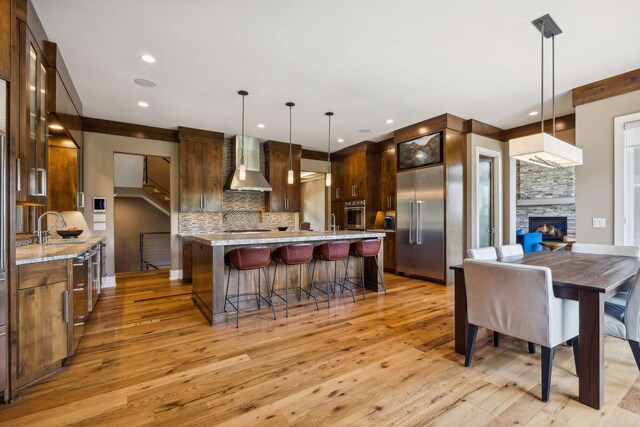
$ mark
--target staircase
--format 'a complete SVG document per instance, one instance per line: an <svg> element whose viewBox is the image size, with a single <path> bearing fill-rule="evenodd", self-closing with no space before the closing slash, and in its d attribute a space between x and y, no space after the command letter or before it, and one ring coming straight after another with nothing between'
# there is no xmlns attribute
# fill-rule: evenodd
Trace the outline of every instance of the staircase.
<svg viewBox="0 0 640 427"><path fill-rule="evenodd" d="M169 191L170 187L170 160L164 157L152 156L145 156L144 162L143 181L143 193L160 205L164 207L168 211L170 211L171 200Z"/></svg>

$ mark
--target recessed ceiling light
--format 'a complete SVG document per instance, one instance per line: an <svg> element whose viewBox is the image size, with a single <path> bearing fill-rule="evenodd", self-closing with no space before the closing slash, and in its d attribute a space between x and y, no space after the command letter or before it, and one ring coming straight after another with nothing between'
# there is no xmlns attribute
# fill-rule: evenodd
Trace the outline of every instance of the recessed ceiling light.
<svg viewBox="0 0 640 427"><path fill-rule="evenodd" d="M394 120L392 119L387 119L386 122L386 124L390 124L394 123Z"/></svg>
<svg viewBox="0 0 640 427"><path fill-rule="evenodd" d="M361 133L368 133L372 131L369 129L359 129L358 132Z"/></svg>
<svg viewBox="0 0 640 427"><path fill-rule="evenodd" d="M261 123L256 126L259 128L265 128L265 125Z"/></svg>
<svg viewBox="0 0 640 427"><path fill-rule="evenodd" d="M138 106L143 107L145 108L149 106L149 104L148 103L143 101L139 101L138 104Z"/></svg>
<svg viewBox="0 0 640 427"><path fill-rule="evenodd" d="M150 80L141 78L134 79L134 81L137 85L149 88L156 87L156 83Z"/></svg>
<svg viewBox="0 0 640 427"><path fill-rule="evenodd" d="M50 124L49 127L50 129L57 130L63 130L63 127L61 125L57 124Z"/></svg>
<svg viewBox="0 0 640 427"><path fill-rule="evenodd" d="M538 111L532 111L527 115L531 116L535 116L539 114Z"/></svg>
<svg viewBox="0 0 640 427"><path fill-rule="evenodd" d="M141 56L141 58L142 60L148 63L155 63L156 61L156 60L153 56L148 54L145 54Z"/></svg>
<svg viewBox="0 0 640 427"><path fill-rule="evenodd" d="M344 139L343 138L339 138L338 140L337 138L337 142L342 143L344 142Z"/></svg>

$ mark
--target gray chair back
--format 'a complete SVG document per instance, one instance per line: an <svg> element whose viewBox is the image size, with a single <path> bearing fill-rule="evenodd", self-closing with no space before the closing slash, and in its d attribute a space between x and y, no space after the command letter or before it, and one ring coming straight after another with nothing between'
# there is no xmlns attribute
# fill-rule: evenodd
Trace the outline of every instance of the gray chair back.
<svg viewBox="0 0 640 427"><path fill-rule="evenodd" d="M469 259L492 260L497 260L497 253L495 247L486 247L483 248L468 249L467 254Z"/></svg>
<svg viewBox="0 0 640 427"><path fill-rule="evenodd" d="M524 255L523 247L519 244L512 244L510 245L504 245L496 247L496 250L499 258L507 257L512 256L520 256Z"/></svg>

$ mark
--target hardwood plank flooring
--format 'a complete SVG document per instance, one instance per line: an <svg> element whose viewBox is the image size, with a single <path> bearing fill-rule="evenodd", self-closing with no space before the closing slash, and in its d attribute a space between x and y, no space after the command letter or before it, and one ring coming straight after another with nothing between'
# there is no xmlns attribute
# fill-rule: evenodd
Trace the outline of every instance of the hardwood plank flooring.
<svg viewBox="0 0 640 427"><path fill-rule="evenodd" d="M365 301L359 293L355 305L347 294L337 296L328 310L321 302L319 312L310 301L290 304L290 317L284 317L284 306L277 306L278 320L273 322L270 309L241 313L239 330L234 323L210 328L190 299L192 289L159 274L119 276L117 288L105 289L76 352L59 372L24 390L16 401L0 407L0 425L110 425L131 427L141 425L225 425L234 426L257 425L445 425L640 425L640 376L626 342L608 338L605 342L605 405L599 412L577 402L578 383L570 347L559 348L554 362L551 401L546 404L540 401L540 355L527 354L526 343L505 336L499 349L493 347L490 333L481 329L472 368L463 368L463 357L453 349L453 288L393 275L385 275L389 295L368 294Z"/></svg>

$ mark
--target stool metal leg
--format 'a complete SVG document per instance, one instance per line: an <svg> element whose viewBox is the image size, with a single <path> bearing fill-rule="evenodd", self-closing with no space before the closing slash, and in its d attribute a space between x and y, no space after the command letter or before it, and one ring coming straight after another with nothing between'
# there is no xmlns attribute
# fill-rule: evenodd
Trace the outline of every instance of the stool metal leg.
<svg viewBox="0 0 640 427"><path fill-rule="evenodd" d="M239 326L239 317L240 307L239 303L240 297L240 272L241 271L237 270L237 286L236 305L237 303L236 310L236 328L240 327Z"/></svg>
<svg viewBox="0 0 640 427"><path fill-rule="evenodd" d="M387 292L386 287L384 281L383 272L380 271L380 269L378 261L378 255L377 255L373 258L375 259L376 267L378 274L380 278L384 293L386 296Z"/></svg>
<svg viewBox="0 0 640 427"><path fill-rule="evenodd" d="M353 286L351 282L348 277L348 261L349 257L346 258L348 259L342 262L345 266L345 272L344 276L343 281L344 286L346 286L348 282L349 286L349 289L351 293L354 304L356 302L355 297Z"/></svg>
<svg viewBox="0 0 640 427"><path fill-rule="evenodd" d="M265 268L262 268L262 270L265 280L267 292L267 295L269 299L268 302L272 310L274 316L274 320L276 320L276 315L275 308L273 304L271 296L271 292L269 292L269 286L268 275ZM258 275L260 275L260 271L258 271Z"/></svg>
<svg viewBox="0 0 640 427"><path fill-rule="evenodd" d="M285 264L284 266L285 270L285 307L286 317L288 317L288 291L288 281L289 283L288 274L289 267Z"/></svg>
<svg viewBox="0 0 640 427"><path fill-rule="evenodd" d="M361 285L363 293L363 299L366 299L365 279L364 272L364 257L360 257L361 277Z"/></svg>
<svg viewBox="0 0 640 427"><path fill-rule="evenodd" d="M313 282L313 274L312 274L310 265L309 266L309 263L306 264L308 273L310 278L309 296L314 298L314 300L317 310L319 310L317 299L315 292L315 288Z"/></svg>
<svg viewBox="0 0 640 427"><path fill-rule="evenodd" d="M326 261L325 260L325 268L327 284L326 283L327 303L327 307L330 307L331 284L330 280L329 269L328 265L329 263L330 262Z"/></svg>
<svg viewBox="0 0 640 427"><path fill-rule="evenodd" d="M260 309L261 307L261 281L260 272L258 269L258 292L256 295L257 308Z"/></svg>
<svg viewBox="0 0 640 427"><path fill-rule="evenodd" d="M227 303L228 299L228 294L230 281L231 269L232 268L228 267L227 282L225 294L224 309L225 313L227 311L226 308Z"/></svg>

